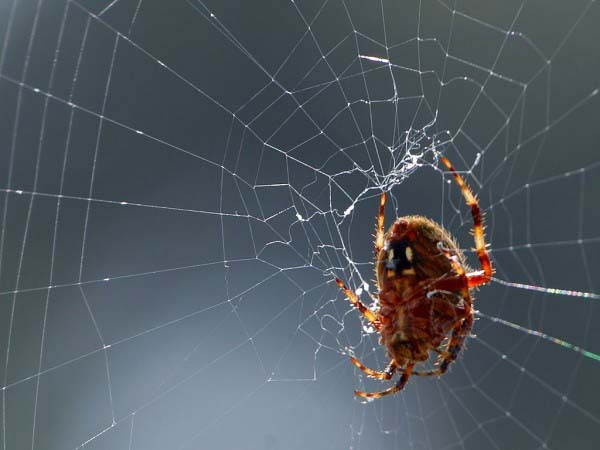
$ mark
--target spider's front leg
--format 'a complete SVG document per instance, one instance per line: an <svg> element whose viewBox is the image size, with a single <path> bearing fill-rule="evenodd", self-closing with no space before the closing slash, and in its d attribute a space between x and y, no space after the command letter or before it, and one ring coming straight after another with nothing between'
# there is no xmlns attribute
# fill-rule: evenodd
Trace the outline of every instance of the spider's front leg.
<svg viewBox="0 0 600 450"><path fill-rule="evenodd" d="M382 192L380 199L380 203L379 212L378 216L376 230L375 249L376 257L379 253L384 245L384 215L386 200L386 192Z"/></svg>
<svg viewBox="0 0 600 450"><path fill-rule="evenodd" d="M441 160L451 172L460 188L467 203L470 206L474 224L473 230L476 252L482 268L482 270L467 274L468 284L469 287L475 287L489 282L493 273L493 268L486 246L484 234L483 217L477 199L461 176L456 171L448 159L442 156Z"/></svg>
<svg viewBox="0 0 600 450"><path fill-rule="evenodd" d="M354 293L338 278L336 278L336 282L346 295L350 301L367 319L379 332L381 325L374 314L370 309L360 302ZM379 212L377 221L375 243L375 249L377 256L384 246L384 215L386 199L386 194L384 191L381 195L380 200Z"/></svg>

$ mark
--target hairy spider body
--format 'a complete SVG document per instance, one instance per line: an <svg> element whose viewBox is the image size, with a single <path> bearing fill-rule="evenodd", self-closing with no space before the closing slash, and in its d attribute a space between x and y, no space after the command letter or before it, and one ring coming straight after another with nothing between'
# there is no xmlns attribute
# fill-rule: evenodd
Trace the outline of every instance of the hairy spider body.
<svg viewBox="0 0 600 450"><path fill-rule="evenodd" d="M469 297L464 298L464 289L460 282L451 282L444 287L444 280L460 276L454 268L453 262L447 255L455 257L458 264L465 266L464 256L448 233L438 224L424 217L418 216L408 216L397 219L384 236L384 245L378 254L376 268L380 307L378 318L380 325L381 342L386 348L389 355L398 365L403 366L410 361L421 362L429 359L429 351L438 349L448 334L455 326L458 321L464 320L472 314Z"/></svg>
<svg viewBox="0 0 600 450"><path fill-rule="evenodd" d="M393 387L380 392L370 393L355 391L356 395L366 398L376 398L395 393L403 389L411 375L428 376L439 376L445 373L452 362L457 358L472 327L474 321L470 289L490 281L493 270L484 240L483 219L476 199L462 178L444 156L440 158L453 175L471 209L474 223L473 231L477 254L482 270L470 271L467 266L465 257L453 238L442 226L427 218L420 216L408 216L397 218L388 231L384 233L384 211L386 200L385 192L381 194L375 245L379 310L375 313L361 303L354 292L350 291L340 279L335 280L349 300L380 333L380 342L386 349L391 360L385 371L375 371L364 366L355 358L351 356L352 363L371 377L383 380L390 380L398 370L402 375ZM426 371L414 371L415 365L429 360L432 353L437 355L437 369Z"/></svg>

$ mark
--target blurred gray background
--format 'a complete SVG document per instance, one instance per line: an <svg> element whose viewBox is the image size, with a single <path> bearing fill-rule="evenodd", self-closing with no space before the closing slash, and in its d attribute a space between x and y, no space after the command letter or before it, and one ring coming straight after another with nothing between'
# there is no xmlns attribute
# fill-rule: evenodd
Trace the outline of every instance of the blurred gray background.
<svg viewBox="0 0 600 450"><path fill-rule="evenodd" d="M507 286L501 282L600 293L599 135L600 8L588 1L304 1L0 0L0 215L0 321L1 449L532 449L597 449L600 420L600 361L525 330L538 331L593 352L600 352L598 300ZM388 385L365 379L347 359L349 350L374 369L386 366L385 354L332 281L338 275L354 288L372 280L372 233L381 187L391 190L386 223L398 215L422 213L444 224L457 238L475 268L470 215L457 189L436 165L435 152L443 152L467 178L485 210L497 281L476 292L476 307L482 313L462 355L442 379L412 379L401 394L364 405L353 396L352 389L381 390Z"/></svg>

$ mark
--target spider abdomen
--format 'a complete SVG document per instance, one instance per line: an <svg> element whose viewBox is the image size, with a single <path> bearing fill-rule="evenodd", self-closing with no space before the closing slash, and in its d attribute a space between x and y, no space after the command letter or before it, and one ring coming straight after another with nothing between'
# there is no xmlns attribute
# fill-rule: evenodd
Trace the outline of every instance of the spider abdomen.
<svg viewBox="0 0 600 450"><path fill-rule="evenodd" d="M380 304L379 319L382 325L381 340L391 357L400 365L407 361L426 361L430 356L429 352L438 348L454 328L471 313L470 308L466 306L463 297L466 287L466 279L463 281L454 264L464 268L464 257L450 236L444 228L429 219L419 216L408 216L397 219L384 236L384 244L378 255L377 262L377 278ZM455 264L450 260L449 255L455 259Z"/></svg>

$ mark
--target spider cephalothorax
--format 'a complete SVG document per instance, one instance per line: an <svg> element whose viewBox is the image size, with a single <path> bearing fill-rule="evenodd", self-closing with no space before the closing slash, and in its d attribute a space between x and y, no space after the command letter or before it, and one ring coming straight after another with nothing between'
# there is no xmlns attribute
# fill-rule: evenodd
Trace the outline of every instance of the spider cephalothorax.
<svg viewBox="0 0 600 450"><path fill-rule="evenodd" d="M442 157L442 161L452 173L471 209L474 222L474 235L477 254L483 270L471 272L466 265L465 257L450 234L440 224L421 216L407 216L398 218L385 233L383 225L386 193L381 196L375 244L379 310L375 313L362 304L340 279L335 280L351 301L381 335L380 342L384 345L391 360L385 372L375 371L364 366L355 358L351 358L353 363L370 377L389 381L399 369L402 374L396 385L382 392L370 393L355 391L356 395L367 398L375 398L395 393L403 388L411 375L428 376L439 376L446 372L449 366L457 357L473 325L473 313L470 289L489 282L493 271L489 256L485 247L482 218L477 201L461 177L446 158ZM428 371L414 371L415 365L430 358L430 351L438 355L437 369Z"/></svg>

